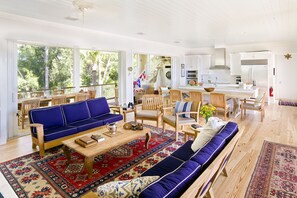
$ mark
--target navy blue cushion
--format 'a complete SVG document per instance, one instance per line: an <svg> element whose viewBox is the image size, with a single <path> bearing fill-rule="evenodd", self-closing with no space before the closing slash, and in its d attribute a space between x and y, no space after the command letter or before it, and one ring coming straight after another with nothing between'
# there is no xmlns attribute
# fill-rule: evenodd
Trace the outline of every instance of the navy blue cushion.
<svg viewBox="0 0 297 198"><path fill-rule="evenodd" d="M71 124L71 123L79 121L86 120L90 118L90 113L86 102L84 101L80 102L79 102L63 105L61 105L65 118L67 124Z"/></svg>
<svg viewBox="0 0 297 198"><path fill-rule="evenodd" d="M85 131L86 130L101 126L103 125L103 121L98 120L94 119L87 119L89 120L85 120L76 122L70 124L69 126L75 127L77 128L77 132Z"/></svg>
<svg viewBox="0 0 297 198"><path fill-rule="evenodd" d="M102 115L98 117L94 118L95 119L103 121L104 126L105 124L117 122L123 120L123 116L119 114L115 114L107 113L109 114Z"/></svg>
<svg viewBox="0 0 297 198"><path fill-rule="evenodd" d="M192 156L191 160L195 161L203 166L206 166L206 168L221 151L224 148L225 144L225 139L222 138L217 136L214 136L209 142L194 155Z"/></svg>
<svg viewBox="0 0 297 198"><path fill-rule="evenodd" d="M30 123L38 123L43 124L44 129L50 128L53 127L60 127L65 125L65 124L60 106L55 106L53 107L43 108L33 109L29 111L29 115Z"/></svg>
<svg viewBox="0 0 297 198"><path fill-rule="evenodd" d="M191 150L191 146L193 142L194 141L190 140L188 141L174 152L170 155L173 156L184 161L186 161L190 159L194 153L192 149Z"/></svg>
<svg viewBox="0 0 297 198"><path fill-rule="evenodd" d="M87 104L90 111L91 117L97 117L105 114L110 113L110 109L106 99L105 97L100 97L102 98L90 99L92 100L87 100Z"/></svg>
<svg viewBox="0 0 297 198"><path fill-rule="evenodd" d="M220 131L217 135L218 136L224 138L227 144L232 138L233 138L238 131L238 127L237 123L232 122L228 122Z"/></svg>
<svg viewBox="0 0 297 198"><path fill-rule="evenodd" d="M157 175L161 177L166 174L173 171L174 170L178 167L184 162L180 160L170 156L168 157L167 157L158 163L148 170L144 172L141 176L157 176Z"/></svg>
<svg viewBox="0 0 297 198"><path fill-rule="evenodd" d="M72 135L77 133L77 129L74 127L66 126L62 126L64 127L59 127L49 128L44 130L44 141L46 142L60 138L67 136ZM33 136L37 138L36 132L33 132Z"/></svg>
<svg viewBox="0 0 297 198"><path fill-rule="evenodd" d="M201 165L191 160L187 161L183 164L176 170L164 176L155 182L154 182L144 189L141 193L139 197L141 198L148 197L152 197L156 198L161 197L180 197L200 174L201 166Z"/></svg>

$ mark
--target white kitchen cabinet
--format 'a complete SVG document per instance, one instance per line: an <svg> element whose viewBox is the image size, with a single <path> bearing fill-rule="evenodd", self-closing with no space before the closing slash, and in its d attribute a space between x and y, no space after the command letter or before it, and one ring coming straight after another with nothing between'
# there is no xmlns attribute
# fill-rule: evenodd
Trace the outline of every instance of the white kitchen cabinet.
<svg viewBox="0 0 297 198"><path fill-rule="evenodd" d="M185 62L186 70L198 70L199 58L199 56L197 55L192 55L190 56L186 56L185 58Z"/></svg>
<svg viewBox="0 0 297 198"><path fill-rule="evenodd" d="M241 60L246 60L261 59L268 59L270 55L270 52L248 52L244 53L241 53Z"/></svg>
<svg viewBox="0 0 297 198"><path fill-rule="evenodd" d="M241 55L238 53L234 54L230 54L230 74L233 75L241 75Z"/></svg>
<svg viewBox="0 0 297 198"><path fill-rule="evenodd" d="M199 67L198 71L199 69L199 74L203 75L204 74L209 74L209 69L211 65L211 55L199 55L199 66L197 67Z"/></svg>

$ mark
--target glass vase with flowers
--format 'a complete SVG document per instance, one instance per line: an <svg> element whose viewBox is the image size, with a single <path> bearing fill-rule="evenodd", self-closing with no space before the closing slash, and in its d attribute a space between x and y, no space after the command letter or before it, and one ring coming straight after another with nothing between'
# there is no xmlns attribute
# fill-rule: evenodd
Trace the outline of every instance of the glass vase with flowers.
<svg viewBox="0 0 297 198"><path fill-rule="evenodd" d="M203 115L201 116L205 118L207 124L209 118L212 116L216 109L213 105L209 104L205 104L207 105L203 105L200 110L200 114Z"/></svg>

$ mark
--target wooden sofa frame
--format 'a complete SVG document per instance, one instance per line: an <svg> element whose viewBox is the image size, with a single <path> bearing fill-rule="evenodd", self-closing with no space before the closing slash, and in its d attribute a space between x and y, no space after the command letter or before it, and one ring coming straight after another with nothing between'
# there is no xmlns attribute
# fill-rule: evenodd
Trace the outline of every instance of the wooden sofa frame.
<svg viewBox="0 0 297 198"><path fill-rule="evenodd" d="M213 186L218 177L222 174L225 176L228 176L228 172L226 168L226 166L228 163L230 159L233 152L237 145L239 140L243 133L245 129L246 128L242 127L220 153L213 161L203 172L193 183L183 194L181 197L184 198L193 197L197 198L210 197L214 198L213 190ZM82 198L98 198L97 194L95 194L95 193L91 191L82 196Z"/></svg>
<svg viewBox="0 0 297 198"><path fill-rule="evenodd" d="M79 133L67 136L53 140L52 141L44 142L44 133L43 124L33 123L35 124L29 124L30 127L34 127L36 128L37 138L35 137L31 134L32 142L32 148L35 149L37 145L39 148L39 152L42 157L45 155L45 150L61 145L62 145L62 141L64 141L71 138L76 137L89 133L93 131L97 131L99 129L106 126L103 126L105 125L98 127L80 132ZM110 107L110 109L121 108L119 107ZM122 110L120 109L119 111L121 115L122 114Z"/></svg>

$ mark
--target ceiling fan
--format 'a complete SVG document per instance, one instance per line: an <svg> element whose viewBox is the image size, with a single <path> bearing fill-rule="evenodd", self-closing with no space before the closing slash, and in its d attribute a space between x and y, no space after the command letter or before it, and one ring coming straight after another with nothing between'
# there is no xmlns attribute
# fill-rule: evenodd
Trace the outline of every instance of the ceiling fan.
<svg viewBox="0 0 297 198"><path fill-rule="evenodd" d="M82 16L82 18L84 22L84 17L85 13L87 10L95 8L95 5L92 3L88 1L84 0L73 0L72 3L73 6L70 14L64 18L66 19L74 21L79 20Z"/></svg>

